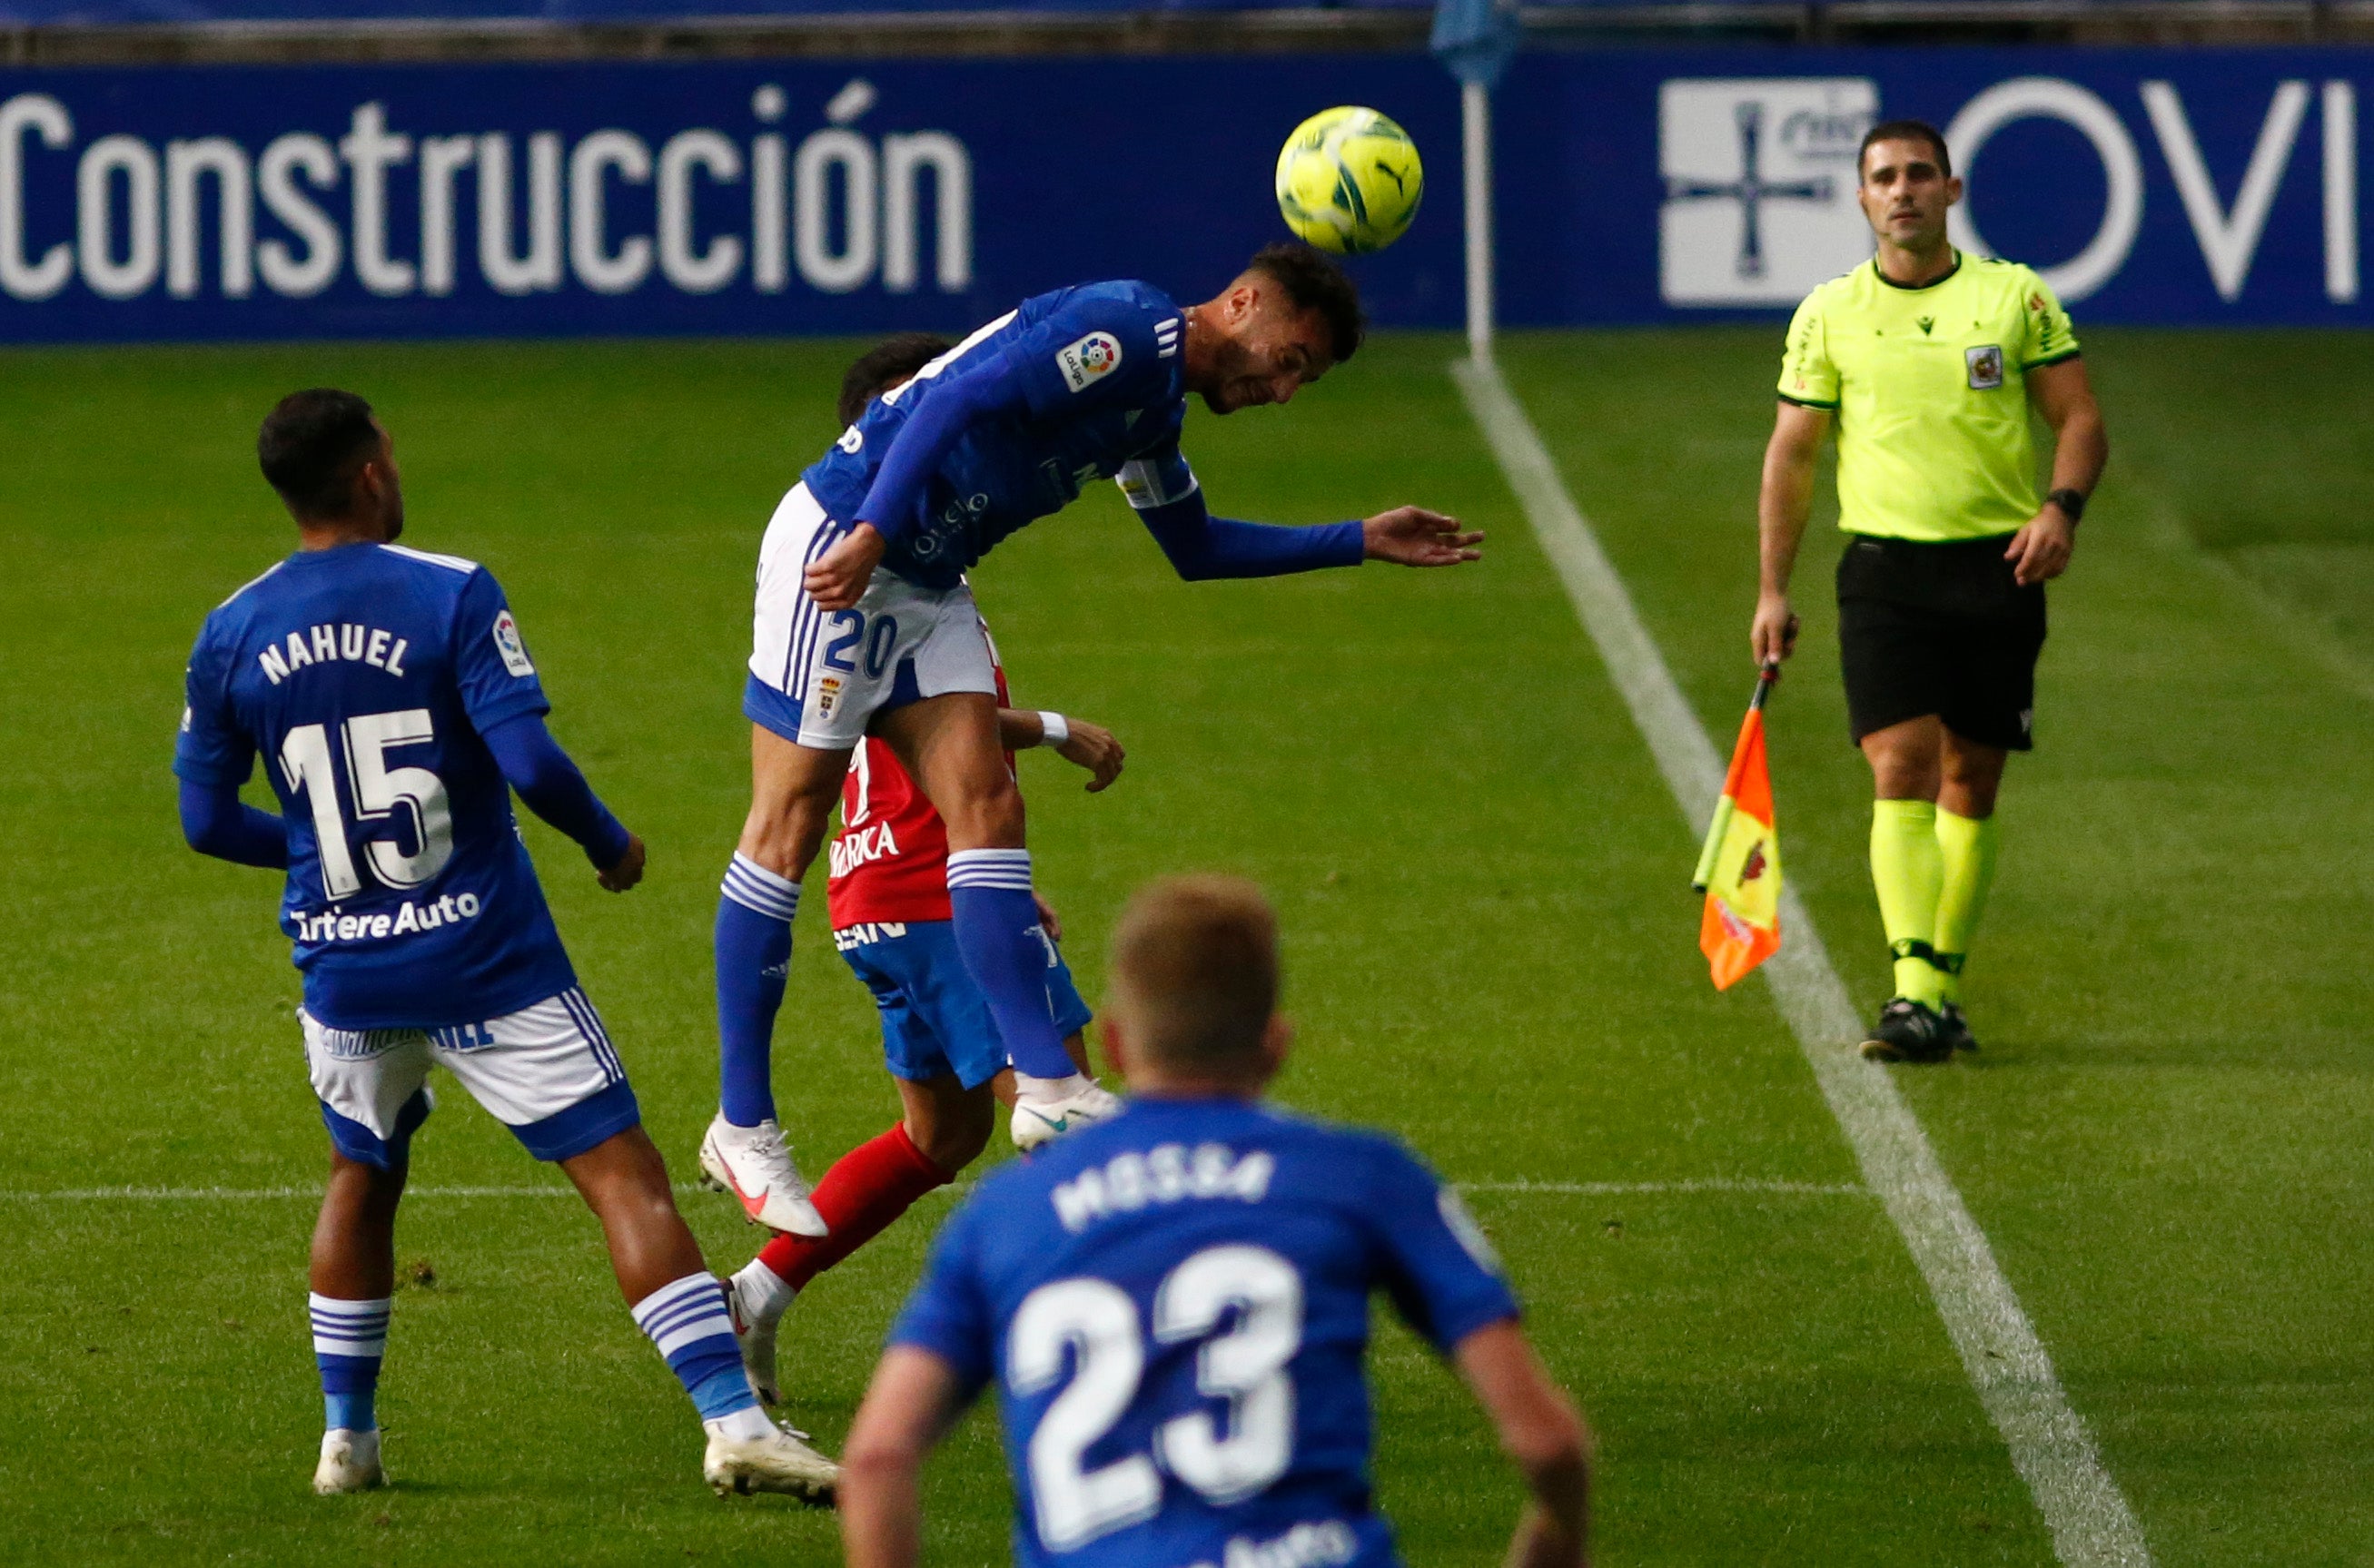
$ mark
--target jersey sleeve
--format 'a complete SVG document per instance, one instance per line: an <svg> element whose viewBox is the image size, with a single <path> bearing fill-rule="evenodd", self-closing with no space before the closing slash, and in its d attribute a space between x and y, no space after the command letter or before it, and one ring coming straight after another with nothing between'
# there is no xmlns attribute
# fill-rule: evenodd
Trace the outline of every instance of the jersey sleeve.
<svg viewBox="0 0 2374 1568"><path fill-rule="evenodd" d="M1067 302L1002 346L1001 352L1022 387L1030 415L1040 418L1143 401L1167 389L1169 357L1178 353L1183 328L1177 310L1139 298L1091 296Z"/></svg>
<svg viewBox="0 0 2374 1568"><path fill-rule="evenodd" d="M887 1335L887 1344L912 1346L936 1354L956 1371L964 1396L969 1398L993 1377L995 1323L980 1270L975 1239L982 1200L977 1191L942 1229L932 1248L923 1276Z"/></svg>
<svg viewBox="0 0 2374 1568"><path fill-rule="evenodd" d="M1828 355L1821 290L1802 300L1789 326L1778 391L1783 400L1811 408L1834 411L1839 404L1839 382L1837 368Z"/></svg>
<svg viewBox="0 0 2374 1568"><path fill-rule="evenodd" d="M229 700L229 650L217 642L215 622L209 618L194 647L185 675L185 703L180 722L173 769L178 777L198 785L238 787L252 776L256 743L241 726Z"/></svg>
<svg viewBox="0 0 2374 1568"><path fill-rule="evenodd" d="M1504 1280L1497 1252L1457 1193L1400 1145L1381 1141L1376 1146L1369 1202L1383 1259L1383 1282L1399 1313L1412 1328L1445 1353L1475 1330L1519 1316L1519 1304Z"/></svg>
<svg viewBox="0 0 2374 1568"><path fill-rule="evenodd" d="M1134 511L1147 512L1186 498L1200 488L1195 475L1175 441L1157 451L1124 462L1116 476L1116 483Z"/></svg>
<svg viewBox="0 0 2374 1568"><path fill-rule="evenodd" d="M2022 268L2025 337L2021 364L2023 369L2036 369L2078 357L2080 349L2069 313L2047 284L2030 269Z"/></svg>
<svg viewBox="0 0 2374 1568"><path fill-rule="evenodd" d="M502 591L491 573L481 568L471 574L458 599L452 633L452 665L466 713L481 736L504 721L525 714L545 715L551 708Z"/></svg>

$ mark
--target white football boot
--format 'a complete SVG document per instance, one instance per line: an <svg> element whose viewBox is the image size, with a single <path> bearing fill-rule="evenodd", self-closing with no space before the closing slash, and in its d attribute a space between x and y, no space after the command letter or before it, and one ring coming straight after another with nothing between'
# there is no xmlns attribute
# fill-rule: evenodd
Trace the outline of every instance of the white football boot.
<svg viewBox="0 0 2374 1568"><path fill-rule="evenodd" d="M316 1494L326 1496L356 1492L382 1487L386 1483L381 1458L381 1433L378 1430L363 1431L335 1429L324 1432L312 1487Z"/></svg>
<svg viewBox="0 0 2374 1568"><path fill-rule="evenodd" d="M764 1492L793 1495L813 1504L832 1505L840 1467L802 1441L807 1434L770 1423L770 1435L739 1440L712 1430L709 1436L703 1468L704 1480L720 1497Z"/></svg>
<svg viewBox="0 0 2374 1568"><path fill-rule="evenodd" d="M781 1316L770 1322L759 1314L757 1303L738 1273L726 1281L727 1305L744 1365L754 1390L766 1405L782 1403L776 1371L777 1333Z"/></svg>
<svg viewBox="0 0 2374 1568"><path fill-rule="evenodd" d="M711 1123L699 1153L706 1186L735 1194L752 1222L777 1232L818 1239L829 1234L829 1227L810 1200L810 1188L796 1170L777 1122L770 1118L746 1129L729 1123L721 1112Z"/></svg>
<svg viewBox="0 0 2374 1568"><path fill-rule="evenodd" d="M1012 1140L1018 1152L1027 1153L1065 1133L1111 1119L1125 1106L1122 1099L1092 1082L1067 1098L1049 1103L1017 1102L1010 1123Z"/></svg>

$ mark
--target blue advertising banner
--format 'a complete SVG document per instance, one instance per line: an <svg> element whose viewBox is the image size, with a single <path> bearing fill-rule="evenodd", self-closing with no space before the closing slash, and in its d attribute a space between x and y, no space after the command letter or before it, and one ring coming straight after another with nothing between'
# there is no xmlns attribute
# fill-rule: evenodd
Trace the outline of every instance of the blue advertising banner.
<svg viewBox="0 0 2374 1568"><path fill-rule="evenodd" d="M2374 84L2374 52L2363 50L1673 50L1521 57L1497 100L1503 302L1510 321L1576 322L1687 319L1780 310L1870 253L1870 235L1854 201L1856 147L1876 120L1918 117L1942 127L1968 190L1954 232L1963 249L2028 262L2087 320L2107 322L2374 323L2362 285L2361 98Z"/></svg>
<svg viewBox="0 0 2374 1568"><path fill-rule="evenodd" d="M1284 233L1270 193L1277 146L1311 106L1375 100L1456 172L1456 90L1432 62L1414 55L1385 60L1106 60L182 69L0 72L0 340L687 333L770 333L970 327L1029 293L1093 276L1142 276L1186 294L1215 291L1259 244ZM1440 221L1362 272L1381 317L1444 320L1459 310L1456 223Z"/></svg>
<svg viewBox="0 0 2374 1568"><path fill-rule="evenodd" d="M969 327L1031 292L1091 276L1140 275L1190 298L1216 287L1257 244L1283 234L1269 193L1276 146L1303 115L1333 102L1368 102L1402 121L1427 152L1433 191L1405 240L1355 264L1380 322L1450 326L1462 315L1457 88L1435 62L1416 55L0 71L0 341L699 333L770 333ZM2374 51L1636 50L1522 54L1495 97L1502 315L1512 324L1627 322L1775 315L1870 250L1854 195L1854 146L1875 119L1918 115L1945 126L1970 193L1957 217L1961 245L2036 263L2088 322L2363 323L2360 89L2374 86Z"/></svg>

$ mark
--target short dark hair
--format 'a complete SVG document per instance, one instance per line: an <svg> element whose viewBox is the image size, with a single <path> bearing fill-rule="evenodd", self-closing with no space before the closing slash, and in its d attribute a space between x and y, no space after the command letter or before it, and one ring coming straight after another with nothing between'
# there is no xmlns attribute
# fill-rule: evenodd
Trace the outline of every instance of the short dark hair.
<svg viewBox="0 0 2374 1568"><path fill-rule="evenodd" d="M1134 1043L1148 1060L1175 1071L1232 1069L1258 1058L1279 993L1278 930L1275 911L1256 885L1238 878L1205 875L1166 879L1142 889L1129 901L1114 931L1110 974Z"/></svg>
<svg viewBox="0 0 2374 1568"><path fill-rule="evenodd" d="M1330 331L1330 358L1338 365L1354 357L1365 335L1366 319L1355 281L1338 263L1310 245L1297 241L1276 241L1264 246L1249 261L1245 271L1258 273L1279 285L1298 310L1316 310Z"/></svg>
<svg viewBox="0 0 2374 1568"><path fill-rule="evenodd" d="M375 453L382 439L370 403L355 393L335 389L317 388L293 392L280 401L263 422L256 443L262 474L298 517L337 517L350 507L358 460Z"/></svg>
<svg viewBox="0 0 2374 1568"><path fill-rule="evenodd" d="M1863 178L1864 158L1871 146L1884 141L1899 140L1925 142L1933 149L1940 174L1947 178L1953 176L1950 157L1943 134L1930 123L1916 119L1900 119L1876 124L1864 134L1858 150L1857 163L1858 183Z"/></svg>
<svg viewBox="0 0 2374 1568"><path fill-rule="evenodd" d="M907 332L892 335L859 356L848 368L841 384L837 412L843 427L855 423L872 400L892 385L907 380L954 346L948 340L929 333Z"/></svg>

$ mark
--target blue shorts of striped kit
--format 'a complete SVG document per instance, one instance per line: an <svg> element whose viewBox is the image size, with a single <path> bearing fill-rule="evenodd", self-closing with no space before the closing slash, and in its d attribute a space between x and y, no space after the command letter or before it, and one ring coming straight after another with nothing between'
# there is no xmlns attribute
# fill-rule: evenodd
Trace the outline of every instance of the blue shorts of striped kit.
<svg viewBox="0 0 2374 1568"><path fill-rule="evenodd" d="M311 1081L334 1146L348 1159L385 1169L405 1161L410 1138L435 1106L427 1081L431 1066L441 1064L540 1161L570 1160L641 1122L638 1104L599 1016L582 990L572 988L520 1011L482 1024L434 1028L337 1029L300 1012Z"/></svg>
<svg viewBox="0 0 2374 1568"><path fill-rule="evenodd" d="M847 611L823 612L805 590L805 572L850 530L828 515L802 484L784 496L768 527L760 550L753 626L753 649L743 704L746 718L787 740L817 750L853 749L876 713L930 697L957 692L996 693L990 645L968 584L942 591L921 587L879 568L857 605Z"/></svg>
<svg viewBox="0 0 2374 1568"><path fill-rule="evenodd" d="M835 940L844 960L873 994L881 1017L886 1064L892 1076L907 1082L922 1082L950 1072L968 1089L977 1088L1009 1063L987 1003L964 964L950 921L859 924L835 930ZM1093 1017L1057 947L1048 942L1047 996L1059 1036L1067 1036L1086 1027Z"/></svg>

